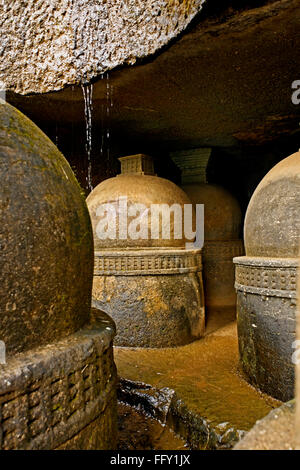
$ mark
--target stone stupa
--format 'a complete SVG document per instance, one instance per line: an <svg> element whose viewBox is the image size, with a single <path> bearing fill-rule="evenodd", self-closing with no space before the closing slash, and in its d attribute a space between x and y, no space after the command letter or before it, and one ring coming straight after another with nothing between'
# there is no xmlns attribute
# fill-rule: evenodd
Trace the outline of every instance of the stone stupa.
<svg viewBox="0 0 300 470"><path fill-rule="evenodd" d="M1 258L0 281L0 353L0 449L6 450L79 449L113 449L116 445L117 418L116 413L116 372L113 359L112 344L115 329L112 322L107 316L91 315L91 297L93 266L93 241L89 214L78 184L69 164L51 141L27 118L0 99L0 242Z"/></svg>

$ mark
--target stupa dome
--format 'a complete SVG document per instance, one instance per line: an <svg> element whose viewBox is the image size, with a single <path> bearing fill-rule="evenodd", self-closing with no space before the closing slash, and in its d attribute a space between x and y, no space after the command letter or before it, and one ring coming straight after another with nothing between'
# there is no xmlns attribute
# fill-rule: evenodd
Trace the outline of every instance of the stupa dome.
<svg viewBox="0 0 300 470"><path fill-rule="evenodd" d="M152 205L159 205L164 204L170 207L174 204L178 205L183 209L184 204L191 204L191 202L183 190L170 181L163 178L158 177L154 175L152 159L145 155L140 154L121 158L122 173L112 178L103 181L91 192L87 199L87 202L91 217L93 228L95 251L104 249L121 248L140 248L161 247L184 248L186 242L192 242L184 238L184 230L182 230L183 235L181 239L174 238L174 225L173 214L171 213L170 237L167 239L162 237L163 224L160 225L158 239L151 238L151 219L150 214L145 212L145 217L144 221L147 226L148 238L133 239L129 237L123 239L118 236L120 216L125 215L127 218L127 212L124 205L119 205L120 198L126 197L128 209L135 204L143 204L145 208L150 209ZM112 204L116 209L117 214L116 221L116 239L100 239L97 233L97 226L101 219L97 213L100 207L106 204ZM131 218L128 213L128 225L130 224Z"/></svg>
<svg viewBox="0 0 300 470"><path fill-rule="evenodd" d="M300 201L300 151L286 158L273 167L260 183L256 189L250 201L247 211L245 221L244 231L246 254L248 256L280 258L294 258L299 256L300 230L300 217L299 213Z"/></svg>
<svg viewBox="0 0 300 470"><path fill-rule="evenodd" d="M116 323L117 333L114 344L119 346L142 347L172 347L186 344L198 338L203 334L205 325L203 297L201 250L185 244L194 242L193 232L194 227L190 226L189 240L185 239L186 220L186 210L193 216L193 208L189 199L182 190L170 181L155 176L153 169L153 162L150 156L139 154L120 158L122 174L99 184L88 197L87 202L92 221L94 235L95 259L93 289L93 306L112 316ZM130 228L132 224L138 230L134 233ZM154 217L155 213L154 205L160 214ZM109 225L111 230L102 237ZM153 232L153 220L157 228ZM135 211L139 212L137 221Z"/></svg>
<svg viewBox="0 0 300 470"><path fill-rule="evenodd" d="M86 205L75 177L68 163L52 142L27 117L0 99L0 242L1 258L0 281L0 337L5 343L8 356L56 341L78 330L88 321L90 313L93 264L93 246L90 219Z"/></svg>

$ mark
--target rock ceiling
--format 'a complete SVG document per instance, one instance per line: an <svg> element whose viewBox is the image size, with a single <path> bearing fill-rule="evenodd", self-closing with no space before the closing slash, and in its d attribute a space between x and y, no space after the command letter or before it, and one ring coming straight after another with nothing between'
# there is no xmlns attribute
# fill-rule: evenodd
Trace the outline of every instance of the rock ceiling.
<svg viewBox="0 0 300 470"><path fill-rule="evenodd" d="M299 131L300 107L291 103L292 81L300 79L299 64L300 38L300 12L298 0L268 1L254 8L237 9L231 8L219 15L203 10L184 33L161 52L133 66L123 66L109 72L109 79L98 77L93 84L93 122L100 125L107 102L107 86L113 105L110 112L110 126L115 135L146 145L158 145L162 148L174 149L210 146L232 147L242 144L261 144L275 140L285 135L294 135ZM81 86L70 86L60 91L26 96L8 93L9 100L44 128L53 123L63 126L84 124L84 104Z"/></svg>

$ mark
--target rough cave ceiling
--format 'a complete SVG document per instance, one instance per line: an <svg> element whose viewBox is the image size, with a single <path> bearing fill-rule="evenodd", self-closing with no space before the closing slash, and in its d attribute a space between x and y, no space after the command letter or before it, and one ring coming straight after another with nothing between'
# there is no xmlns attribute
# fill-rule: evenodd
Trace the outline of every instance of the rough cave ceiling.
<svg viewBox="0 0 300 470"><path fill-rule="evenodd" d="M212 16L211 10L203 10L185 33L156 56L136 65L119 68L109 73L109 86L113 106L110 111L110 126L112 133L120 139L130 139L141 147L157 145L164 149L174 149L210 146L232 147L242 144L263 144L286 135L294 135L299 132L300 106L295 106L291 100L291 83L300 78L298 52L300 48L300 12L298 0L266 1L263 6L236 10L232 7ZM84 103L81 86L72 86L58 92L28 96L8 94L9 101L23 111L43 128L53 125L65 127L84 125ZM101 126L107 103L107 78L100 78L93 83L93 122Z"/></svg>

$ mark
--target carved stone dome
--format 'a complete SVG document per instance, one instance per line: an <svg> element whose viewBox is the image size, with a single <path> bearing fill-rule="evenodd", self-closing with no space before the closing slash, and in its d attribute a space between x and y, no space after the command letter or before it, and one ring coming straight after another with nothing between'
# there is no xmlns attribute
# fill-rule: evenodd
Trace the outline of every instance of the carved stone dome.
<svg viewBox="0 0 300 470"><path fill-rule="evenodd" d="M87 199L87 204L90 212L93 228L95 251L104 249L121 248L150 248L161 247L184 248L186 242L192 242L184 238L184 231L182 230L183 235L181 239L174 239L174 231L173 214L171 214L170 239L166 239L162 238L162 224L160 227L158 239L151 239L151 217L145 213L148 221L143 222L148 226L148 239L131 239L130 237L122 239L118 236L120 216L124 215L127 216L127 212L122 214L124 206L119 206L119 198L127 197L127 207L130 208L134 204L143 204L148 210L152 204L166 204L169 208L174 204L178 204L182 209L185 204L190 204L191 202L183 190L170 181L154 175L152 161L148 156L139 154L133 156L120 158L123 173L114 177L103 181L91 192ZM97 214L98 207L108 203L113 205L116 209L117 216L116 221L116 239L100 239L97 233L97 226L101 219ZM128 218L128 227L131 220L129 213Z"/></svg>
<svg viewBox="0 0 300 470"><path fill-rule="evenodd" d="M182 188L186 193L193 204L204 204L205 210L204 222L205 232L205 240L234 240L239 238L241 226L241 212L240 207L236 199L225 189L217 185L202 183L190 183L186 185L183 183Z"/></svg>
<svg viewBox="0 0 300 470"><path fill-rule="evenodd" d="M93 249L91 225L87 208L76 179L68 163L52 142L27 118L13 107L0 100L0 246L1 258L0 281L0 339L4 341L8 355L20 352L58 340L80 329L89 319L90 311L93 265Z"/></svg>
<svg viewBox="0 0 300 470"><path fill-rule="evenodd" d="M283 160L270 170L257 187L250 201L247 211L245 221L244 232L246 252L246 256L281 258L296 258L299 254L300 232L300 151Z"/></svg>

